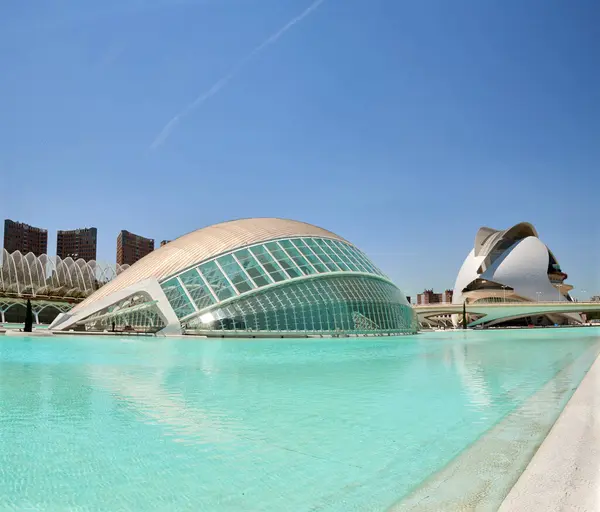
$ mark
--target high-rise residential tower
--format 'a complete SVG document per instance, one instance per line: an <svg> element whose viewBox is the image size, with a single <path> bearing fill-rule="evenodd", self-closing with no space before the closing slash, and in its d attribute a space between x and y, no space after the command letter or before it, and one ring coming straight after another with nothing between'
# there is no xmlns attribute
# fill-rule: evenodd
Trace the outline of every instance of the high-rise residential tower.
<svg viewBox="0 0 600 512"><path fill-rule="evenodd" d="M34 227L24 223L13 221L9 219L5 219L4 228L4 248L9 254L19 250L23 255L30 252L38 256L47 252L47 247L48 233L46 229Z"/></svg>
<svg viewBox="0 0 600 512"><path fill-rule="evenodd" d="M124 230L119 233L117 240L117 263L121 265L127 264L131 265L154 250L154 239L146 238Z"/></svg>
<svg viewBox="0 0 600 512"><path fill-rule="evenodd" d="M57 255L62 259L70 257L76 260L81 258L86 261L95 260L97 251L97 228L91 227L72 230L59 230L57 236Z"/></svg>

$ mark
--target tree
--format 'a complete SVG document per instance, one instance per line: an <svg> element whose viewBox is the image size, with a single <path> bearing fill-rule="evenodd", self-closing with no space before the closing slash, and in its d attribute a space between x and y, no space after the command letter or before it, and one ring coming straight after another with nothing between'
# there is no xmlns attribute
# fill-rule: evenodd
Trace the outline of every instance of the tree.
<svg viewBox="0 0 600 512"><path fill-rule="evenodd" d="M30 300L31 299L27 299L26 313L25 320L24 328L24 332L32 332L33 320L33 315L32 306Z"/></svg>
<svg viewBox="0 0 600 512"><path fill-rule="evenodd" d="M462 324L462 328L465 329L467 329L467 325L466 308L466 301L464 301L463 304Z"/></svg>

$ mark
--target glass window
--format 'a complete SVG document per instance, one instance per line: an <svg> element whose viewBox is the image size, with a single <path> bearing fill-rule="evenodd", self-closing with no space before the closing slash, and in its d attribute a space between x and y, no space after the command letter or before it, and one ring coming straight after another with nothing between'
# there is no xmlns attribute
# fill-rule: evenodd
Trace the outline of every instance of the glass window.
<svg viewBox="0 0 600 512"><path fill-rule="evenodd" d="M285 273L282 271L280 266L265 249L263 246L255 246L250 249L251 253L255 256L272 278L275 282L279 282L288 279Z"/></svg>
<svg viewBox="0 0 600 512"><path fill-rule="evenodd" d="M291 241L296 248L304 255L306 259L310 261L315 269L320 273L326 273L330 271L325 264L319 260L319 259L315 254L306 244L302 239L292 239Z"/></svg>
<svg viewBox="0 0 600 512"><path fill-rule="evenodd" d="M330 245L332 245L342 254L346 257L345 262L349 265L351 269L360 272L367 272L366 267L360 263L350 250L350 247L346 244L340 241L335 240L329 240Z"/></svg>
<svg viewBox="0 0 600 512"><path fill-rule="evenodd" d="M383 273L377 269L369 259L360 251L356 247L352 247L351 249L356 258L372 273L379 275L383 275Z"/></svg>
<svg viewBox="0 0 600 512"><path fill-rule="evenodd" d="M291 257L295 264L299 267L302 272L306 275L314 274L316 272L307 260L298 250L292 243L290 240L280 240L279 243L284 249L287 254Z"/></svg>
<svg viewBox="0 0 600 512"><path fill-rule="evenodd" d="M272 255L291 278L301 277L302 273L285 253L281 247L275 242L271 242L264 245L267 246L266 247Z"/></svg>
<svg viewBox="0 0 600 512"><path fill-rule="evenodd" d="M318 273L314 266L296 247L291 240L280 240L279 243L285 250L304 274L308 275Z"/></svg>
<svg viewBox="0 0 600 512"><path fill-rule="evenodd" d="M235 260L232 255L226 255L217 260L222 269L239 293L245 293L255 288L254 284L249 279L240 266Z"/></svg>
<svg viewBox="0 0 600 512"><path fill-rule="evenodd" d="M235 293L231 286L223 274L214 261L211 261L204 264L200 265L199 269L217 296L220 301L227 299L235 295Z"/></svg>
<svg viewBox="0 0 600 512"><path fill-rule="evenodd" d="M184 291L183 288L177 278L173 278L161 284L161 286L174 311L178 318L182 318L194 312L195 310Z"/></svg>
<svg viewBox="0 0 600 512"><path fill-rule="evenodd" d="M350 266L346 263L347 257L334 248L335 247L331 245L329 240L317 239L317 243L320 244L327 253L342 270L346 271L351 270Z"/></svg>
<svg viewBox="0 0 600 512"><path fill-rule="evenodd" d="M179 276L180 279L195 303L200 310L214 303L215 300L210 290L196 269L192 269Z"/></svg>
<svg viewBox="0 0 600 512"><path fill-rule="evenodd" d="M234 253L237 259L257 286L260 287L267 286L273 282L272 278L265 272L252 254L245 248Z"/></svg>
<svg viewBox="0 0 600 512"><path fill-rule="evenodd" d="M346 246L346 249L357 262L364 270L364 272L373 273L374 267L369 260L366 259L355 247L351 246Z"/></svg>
<svg viewBox="0 0 600 512"><path fill-rule="evenodd" d="M303 239L310 248L324 263L330 271L340 271L340 269L333 261L316 242L315 239L307 238L308 239Z"/></svg>

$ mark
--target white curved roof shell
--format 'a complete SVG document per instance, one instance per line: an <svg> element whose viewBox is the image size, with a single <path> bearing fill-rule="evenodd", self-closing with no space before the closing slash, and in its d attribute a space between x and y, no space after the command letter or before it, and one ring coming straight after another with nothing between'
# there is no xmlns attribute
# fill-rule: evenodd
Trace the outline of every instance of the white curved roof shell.
<svg viewBox="0 0 600 512"><path fill-rule="evenodd" d="M284 237L305 236L316 236L340 240L349 243L341 237L327 230L310 224L292 220L273 218L252 218L230 221L205 227L182 236L152 252L134 264L126 271L74 308L73 312L78 311L92 303L131 285L149 278L160 280L179 272L195 264L241 247Z"/></svg>
<svg viewBox="0 0 600 512"><path fill-rule="evenodd" d="M494 265L480 275L477 271L485 257L475 256L472 250L462 266L456 281L453 297L453 303L463 303L462 291L474 280L480 278L510 287L520 296L534 301L539 300L546 301L568 300L559 294L548 278L547 271L549 260L548 250L540 240L534 237L530 237L518 242L501 257L497 259Z"/></svg>
<svg viewBox="0 0 600 512"><path fill-rule="evenodd" d="M476 235L474 247L474 255L479 256L486 257L502 239L506 239L510 238L521 239L528 237L526 236L538 237L537 231L532 224L524 222L505 230L497 230L487 227L481 227Z"/></svg>
<svg viewBox="0 0 600 512"><path fill-rule="evenodd" d="M507 230L498 231L482 227L477 234L474 247L465 260L457 276L453 296L453 303L460 304L464 301L463 290L477 278L512 288L517 296L534 301L569 301L549 280L548 271L550 252L546 245L540 240L534 227L527 223L520 223ZM485 259L494 254L493 260ZM490 264L484 268L486 260Z"/></svg>

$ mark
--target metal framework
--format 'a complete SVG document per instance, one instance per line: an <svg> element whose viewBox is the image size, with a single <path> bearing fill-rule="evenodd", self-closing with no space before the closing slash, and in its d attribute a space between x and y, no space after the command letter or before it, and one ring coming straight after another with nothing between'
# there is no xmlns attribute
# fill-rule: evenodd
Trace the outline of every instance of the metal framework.
<svg viewBox="0 0 600 512"><path fill-rule="evenodd" d="M26 299L15 297L0 297L0 322L4 323L13 321L18 322L23 321L25 313ZM32 309L34 316L35 323L42 323L40 319L43 312L47 313L51 312L49 320L61 313L65 313L71 310L75 304L64 302L41 300L32 300Z"/></svg>
<svg viewBox="0 0 600 512"><path fill-rule="evenodd" d="M142 292L134 295L130 296L123 300L86 318L80 325L89 330L102 331L106 331L114 329L119 331L127 329L144 332L157 332L166 325L157 306L157 301L154 301L146 294Z"/></svg>
<svg viewBox="0 0 600 512"><path fill-rule="evenodd" d="M365 255L354 246L342 240L322 237L298 237L274 240L241 248L200 263L164 280L161 285L174 311L186 329L205 331L300 332L410 332L416 329L415 318L403 295Z"/></svg>
<svg viewBox="0 0 600 512"><path fill-rule="evenodd" d="M301 334L309 335L370 334L381 333L396 334L417 332L416 316L401 291L355 246L332 232L304 223L283 219L265 218L236 220L207 227L187 234L156 250L81 303L71 312L53 322L53 328L60 330L78 329L99 330L118 322L124 323L127 329L144 330L160 328L165 335L193 331L216 336L243 333L255 335Z"/></svg>
<svg viewBox="0 0 600 512"><path fill-rule="evenodd" d="M125 265L110 264L80 259L74 260L70 257L63 259L57 256L49 256L45 254L37 256L32 253L22 254L19 250L9 254L4 248L0 254L0 294L6 296L11 295L17 297L60 297L83 298L90 295L129 267Z"/></svg>

